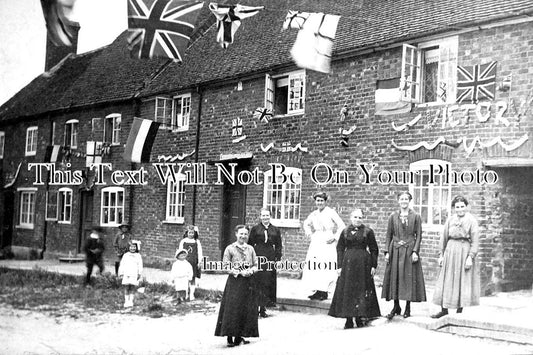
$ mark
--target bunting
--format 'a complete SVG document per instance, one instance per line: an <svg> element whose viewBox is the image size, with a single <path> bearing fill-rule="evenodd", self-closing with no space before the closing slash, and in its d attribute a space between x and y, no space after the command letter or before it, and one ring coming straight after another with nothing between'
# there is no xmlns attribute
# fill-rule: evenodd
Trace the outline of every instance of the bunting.
<svg viewBox="0 0 533 355"><path fill-rule="evenodd" d="M320 13L298 13L293 11L289 11L284 22L284 29L289 28L301 28L298 33L297 38L291 50L291 55L296 64L300 67L318 71L320 72L329 73L333 44L340 16Z"/></svg>
<svg viewBox="0 0 533 355"><path fill-rule="evenodd" d="M259 6L255 7L240 5L230 5L211 3L208 7L215 16L217 20L217 35L216 40L223 48L227 48L233 42L234 36L241 24L241 20L255 15L260 11L264 9L264 6Z"/></svg>
<svg viewBox="0 0 533 355"><path fill-rule="evenodd" d="M172 0L128 0L128 27L130 34L128 41L129 46L132 56L140 58L166 57L181 61L183 57L183 53L187 46L194 29L196 20L199 13L203 6L203 2Z"/></svg>
<svg viewBox="0 0 533 355"><path fill-rule="evenodd" d="M135 163L146 163L150 161L151 150L157 134L160 123L145 119L135 117L128 138L123 156L123 158L127 161Z"/></svg>

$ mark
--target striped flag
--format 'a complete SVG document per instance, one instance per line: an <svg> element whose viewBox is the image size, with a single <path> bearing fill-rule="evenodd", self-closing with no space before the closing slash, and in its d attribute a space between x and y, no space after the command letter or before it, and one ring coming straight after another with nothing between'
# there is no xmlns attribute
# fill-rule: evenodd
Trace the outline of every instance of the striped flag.
<svg viewBox="0 0 533 355"><path fill-rule="evenodd" d="M230 5L211 3L208 7L217 19L217 41L223 48L227 48L229 44L233 43L234 36L241 24L241 20L255 15L260 11L264 9L264 6L259 6L255 7L240 5Z"/></svg>
<svg viewBox="0 0 533 355"><path fill-rule="evenodd" d="M258 107L253 113L253 118L258 120L264 123L268 123L273 117L274 114L272 109L268 109L263 107Z"/></svg>
<svg viewBox="0 0 533 355"><path fill-rule="evenodd" d="M171 0L128 0L128 28L131 36L128 38L129 48L133 56L141 58L166 57L181 61L183 57L183 53L187 46L194 29L197 17L203 6L203 2Z"/></svg>
<svg viewBox="0 0 533 355"><path fill-rule="evenodd" d="M383 80L378 80L375 95L375 115L390 115L411 112L411 103L407 102L401 102L400 99L401 95L400 88L400 77Z"/></svg>
<svg viewBox="0 0 533 355"><path fill-rule="evenodd" d="M123 157L126 161L137 163L146 163L150 161L150 156L153 143L157 134L160 123L145 119L135 117L129 135L126 145Z"/></svg>
<svg viewBox="0 0 533 355"><path fill-rule="evenodd" d="M41 3L49 39L57 46L72 46L72 40L74 36L73 24L77 24L73 21L69 19L72 15L75 0L41 0Z"/></svg>
<svg viewBox="0 0 533 355"><path fill-rule="evenodd" d="M494 100L495 96L496 72L496 68L497 62L493 61L493 62L486 64L470 66L457 66L457 103L476 103L481 99Z"/></svg>
<svg viewBox="0 0 533 355"><path fill-rule="evenodd" d="M340 16L320 13L295 13L291 10L287 15L284 24L284 28L301 28L298 33L296 40L291 50L291 55L294 61L300 67L322 72L329 74L333 44Z"/></svg>
<svg viewBox="0 0 533 355"><path fill-rule="evenodd" d="M60 161L62 161L62 159L64 155L64 150L62 146L58 145L52 145L46 147L45 155L44 160L45 163L54 163Z"/></svg>

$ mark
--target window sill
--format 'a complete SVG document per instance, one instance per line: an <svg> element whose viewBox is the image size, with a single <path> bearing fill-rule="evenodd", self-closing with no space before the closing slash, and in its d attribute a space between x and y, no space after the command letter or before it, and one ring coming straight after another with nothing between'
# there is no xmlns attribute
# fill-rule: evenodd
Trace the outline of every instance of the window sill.
<svg viewBox="0 0 533 355"><path fill-rule="evenodd" d="M36 156L36 152L25 152L25 156Z"/></svg>
<svg viewBox="0 0 533 355"><path fill-rule="evenodd" d="M166 220L162 221L162 223L167 224L184 224L184 220L182 217L181 219L171 220Z"/></svg>
<svg viewBox="0 0 533 355"><path fill-rule="evenodd" d="M32 223L31 225L29 224L25 225L27 224L23 224L21 225L16 225L15 228L21 229L25 229L32 230L34 229L34 225Z"/></svg>
<svg viewBox="0 0 533 355"><path fill-rule="evenodd" d="M300 111L298 112L283 114L274 115L273 118L283 118L297 116L302 116L306 113L304 111Z"/></svg>
<svg viewBox="0 0 533 355"><path fill-rule="evenodd" d="M71 224L71 221L59 221L58 219L57 223L60 224Z"/></svg>
<svg viewBox="0 0 533 355"><path fill-rule="evenodd" d="M437 107L441 107L443 106L457 104L455 103L450 103L434 102L431 102L427 103L419 103L415 104L417 108L422 108Z"/></svg>
<svg viewBox="0 0 533 355"><path fill-rule="evenodd" d="M45 218L45 221L48 222L56 222L58 221L57 218Z"/></svg>
<svg viewBox="0 0 533 355"><path fill-rule="evenodd" d="M103 224L105 223L100 223L100 226L103 227L118 227L122 224L120 223L111 223Z"/></svg>
<svg viewBox="0 0 533 355"><path fill-rule="evenodd" d="M182 132L186 132L190 129L188 127L186 128L172 129L173 134L174 133Z"/></svg>
<svg viewBox="0 0 533 355"><path fill-rule="evenodd" d="M275 226L279 228L300 228L300 221L298 220L287 220L271 219L271 223Z"/></svg>

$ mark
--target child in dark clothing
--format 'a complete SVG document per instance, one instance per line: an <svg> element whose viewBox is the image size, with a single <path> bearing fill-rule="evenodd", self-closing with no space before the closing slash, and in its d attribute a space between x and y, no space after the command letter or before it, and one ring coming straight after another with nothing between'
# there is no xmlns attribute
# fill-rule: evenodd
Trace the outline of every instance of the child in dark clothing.
<svg viewBox="0 0 533 355"><path fill-rule="evenodd" d="M90 284L91 276L94 265L97 265L101 274L104 270L104 266L103 253L105 249L104 241L102 239L103 229L99 227L93 227L90 235L85 242L83 249L86 255L86 260L87 272L85 281L85 285Z"/></svg>

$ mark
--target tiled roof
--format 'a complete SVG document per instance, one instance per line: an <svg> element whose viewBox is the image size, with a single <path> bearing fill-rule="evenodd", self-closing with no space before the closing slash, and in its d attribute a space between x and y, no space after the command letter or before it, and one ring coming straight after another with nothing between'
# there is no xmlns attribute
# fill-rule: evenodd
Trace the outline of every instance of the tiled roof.
<svg viewBox="0 0 533 355"><path fill-rule="evenodd" d="M265 9L255 16L243 20L233 43L227 49L223 49L215 42L216 30L215 25L209 26L210 20L202 20L207 30L203 36L197 36L187 51L184 62L168 64L166 60L144 60L130 59L126 46L126 32L110 45L94 52L69 58L50 76L40 75L0 108L0 120L24 116L29 116L65 108L117 101L139 96L146 97L196 85L263 72L278 67L286 67L291 65L290 49L297 35L297 30L280 31L288 10L319 12L341 15L335 40L334 55L401 41L521 15L533 15L533 0L486 0L482 2L467 0L241 0L240 4L253 5L265 5ZM206 11L209 2L205 2L202 16L212 16Z"/></svg>
<svg viewBox="0 0 533 355"><path fill-rule="evenodd" d="M251 0L239 3L251 5L265 5L265 10L254 16L243 21L235 36L235 41L226 49L222 49L215 41L216 29L213 25L204 35L190 46L183 63L174 63L170 65L142 91L141 96L147 96L203 83L232 78L291 64L290 50L297 34L297 30L281 31L283 21L288 10L319 12L341 15L335 40L334 55L352 50L372 47L451 30L526 13L533 14L533 2L529 0L486 0L482 2L467 0L336 0L301 0L297 1L279 0L260 1Z"/></svg>
<svg viewBox="0 0 533 355"><path fill-rule="evenodd" d="M70 55L60 64L48 72L41 74L0 107L0 120L6 120L18 117L38 115L47 112L75 107L123 100L133 97L168 61L164 59L142 61L130 58L126 43L127 33L123 33L110 45L97 50L79 55Z"/></svg>

